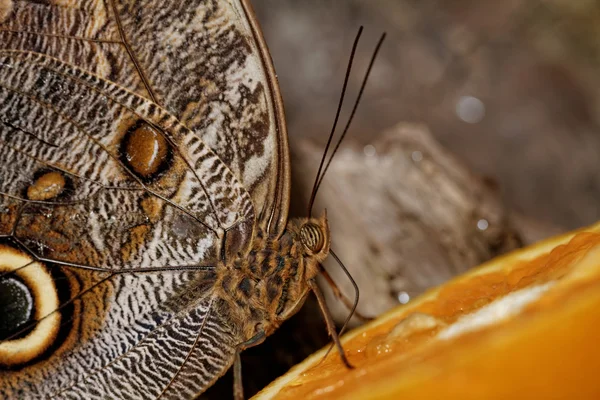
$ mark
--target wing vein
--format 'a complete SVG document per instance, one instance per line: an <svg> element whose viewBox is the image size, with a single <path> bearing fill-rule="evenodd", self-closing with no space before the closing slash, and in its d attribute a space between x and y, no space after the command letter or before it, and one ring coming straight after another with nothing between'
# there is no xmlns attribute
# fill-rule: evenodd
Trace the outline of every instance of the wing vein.
<svg viewBox="0 0 600 400"><path fill-rule="evenodd" d="M155 196L164 201L168 204L184 213L198 222L214 234L216 234L215 230L197 217L184 208L173 202L169 199L154 191L149 189L140 179L131 172L129 168L125 165L116 157L101 143L96 140L74 121L72 119L56 110L52 105L41 101L34 97L17 89L0 84L1 87L19 94L26 97L51 110L73 126L80 132L106 152L111 159L112 159L124 169L129 175L133 179L145 190ZM73 78L75 81L80 83L99 93L102 93L91 87L82 82ZM152 123L136 113L135 114L140 118L154 126ZM47 68L58 74L68 77L55 70ZM108 99L115 102L117 101L107 96L105 97ZM213 210L214 215L217 216L216 212ZM122 103L121 106L125 107Z"/></svg>
<svg viewBox="0 0 600 400"><path fill-rule="evenodd" d="M181 371L188 360L190 356L196 347L199 340L203 333L206 323L210 316L214 299L214 296L210 301L205 318L204 319L197 335L192 346L191 347L185 358L177 370L163 390L157 398L157 400L161 398L165 392L169 389Z"/></svg>
<svg viewBox="0 0 600 400"><path fill-rule="evenodd" d="M122 43L126 50L139 75L147 90L151 100L155 103L160 105L157 100L153 90L146 76L140 66L139 62L136 57L129 43L125 34L121 20L116 6L114 0L110 0L110 5L113 11L120 36L121 36Z"/></svg>
<svg viewBox="0 0 600 400"><path fill-rule="evenodd" d="M138 346L152 335L157 334L159 330L170 325L181 314L174 314L165 321L146 334L133 346L128 350L122 354L112 360L102 367L98 368L94 371L83 378L83 381L88 380L87 379L103 369L108 367L124 358L138 347ZM64 388L59 392L51 396L51 398L55 398L79 383L81 380L75 380L69 385ZM206 319L205 319L202 326L204 326ZM210 304L212 307L212 298ZM208 311L210 313L210 307ZM194 346L196 342L195 340Z"/></svg>
<svg viewBox="0 0 600 400"><path fill-rule="evenodd" d="M84 180L108 190L140 191L146 190L142 188L132 188L109 185L105 185L92 179L80 175L53 164L47 162L41 159L23 151L11 145L0 139L0 145L5 146L17 152L46 166L78 179ZM52 147L60 147L45 141L32 133L25 130L15 125L8 123L1 119L0 118L0 123L3 123L11 128L29 135L33 136L41 142ZM56 202L51 204L57 204Z"/></svg>
<svg viewBox="0 0 600 400"><path fill-rule="evenodd" d="M59 147L56 145L51 143L44 140L40 138L36 135L12 123L7 121L2 118L0 118L0 123L1 123L17 131L19 131L28 135L29 135L42 143L52 147ZM1 144L3 142L1 141L0 141Z"/></svg>
<svg viewBox="0 0 600 400"><path fill-rule="evenodd" d="M72 298L66 301L54 310L36 320L34 320L24 326L20 331L16 332L12 335L5 339L6 341L10 340L14 337L16 337L37 324L42 321L71 304L87 293L93 290L116 275L114 273L106 277L91 285L90 287L83 290L77 294ZM60 326L61 326L71 321L61 321ZM25 266L31 265L34 261L31 262Z"/></svg>
<svg viewBox="0 0 600 400"><path fill-rule="evenodd" d="M211 265L182 265L172 266L150 267L139 267L125 268L117 270L103 267L99 267L62 261L39 256L17 237L14 230L9 235L0 235L0 238L10 238L17 242L22 248L26 249L29 254L40 262L51 263L75 269L79 269L100 272L106 272L120 274L130 274L154 272L172 272L195 271L209 271L214 270L215 267ZM17 225L24 206L22 206L19 211L19 215L15 223Z"/></svg>

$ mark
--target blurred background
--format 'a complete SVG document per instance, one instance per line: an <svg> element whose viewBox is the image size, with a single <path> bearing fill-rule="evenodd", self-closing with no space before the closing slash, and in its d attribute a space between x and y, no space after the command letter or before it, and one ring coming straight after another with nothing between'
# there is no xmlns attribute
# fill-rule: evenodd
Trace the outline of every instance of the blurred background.
<svg viewBox="0 0 600 400"><path fill-rule="evenodd" d="M413 121L426 123L434 137L475 171L498 181L502 196L507 205L532 217L567 228L575 228L597 220L599 216L600 171L598 167L600 94L600 2L593 0L454 0L353 0L335 1L253 0L255 9L273 58L285 104L290 138L294 140L307 136L324 142L331 126L351 46L359 26L364 24L365 30L354 68L348 99L352 101L378 37L384 31L388 33L387 40L376 63L352 129L352 137L368 143L384 130L399 122ZM476 110L463 110L468 116L461 116L459 110L470 106Z"/></svg>
<svg viewBox="0 0 600 400"><path fill-rule="evenodd" d="M256 0L252 1L275 65L286 110L292 156L293 188L292 215L303 217L321 153L333 120L352 43L361 24L365 28L355 60L341 120L344 124L380 33L388 33L348 137L337 154L319 192L315 213L327 208L332 230L333 246L361 287L360 312L374 316L469 268L503 252L556 233L590 224L599 219L600 171L600 2L595 0L343 0ZM309 299L304 309L263 345L244 352L244 380L248 396L328 341L315 300ZM353 297L351 287L334 262L326 265L346 296ZM338 324L348 312L328 291L328 302ZM231 392L229 376L207 395L217 398Z"/></svg>

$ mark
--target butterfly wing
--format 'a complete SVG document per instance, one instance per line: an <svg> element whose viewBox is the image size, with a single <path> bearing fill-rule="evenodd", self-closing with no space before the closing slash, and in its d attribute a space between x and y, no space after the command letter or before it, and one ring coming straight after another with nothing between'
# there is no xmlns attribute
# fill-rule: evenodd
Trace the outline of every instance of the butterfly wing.
<svg viewBox="0 0 600 400"><path fill-rule="evenodd" d="M234 345L243 341L233 324L227 324L228 307L212 294L215 262L246 252L257 225L273 233L282 232L287 216L289 173L286 139L279 96L266 50L244 2L126 2L111 1L51 2L3 1L0 8L0 202L0 252L7 249L29 259L16 267L20 272L46 270L58 289L40 287L56 291L59 307L45 314L36 307L34 320L45 321L60 313L58 331L45 338L38 355L0 374L0 392L6 397L76 397L85 392L87 397L104 397L126 393L128 398L153 396L160 386L166 397L202 391L231 365ZM163 372L159 380L150 373L154 365L145 363L130 367L144 357ZM166 343L177 346L172 358L162 358ZM15 335L0 342L0 347L13 344ZM18 339L30 339L28 332L17 332ZM3 278L16 272L2 270ZM144 381L153 378L152 390ZM168 267L191 269L185 273Z"/></svg>
<svg viewBox="0 0 600 400"><path fill-rule="evenodd" d="M189 369L200 364L207 372L198 376L196 389L205 387L226 370L231 361L236 343L244 340L232 327L223 332L203 327L223 324L223 311L211 315L209 306L217 300L211 290L215 280L214 266L219 259L221 242L227 226L243 227L254 221L252 200L216 155L173 117L149 101L88 73L41 54L0 50L0 89L2 124L0 135L1 182L3 207L15 207L17 217L9 219L1 226L6 248L22 248L20 256L34 255L16 267L20 274L33 270L35 260L45 261L54 281L53 286L43 286L35 279L30 286L38 291L55 290L61 299L57 308L61 316L54 324L62 332L52 335L25 335L26 347L40 347L39 355L21 362L19 368L1 374L1 391L7 396L79 396L84 390L103 398L117 388L113 380L119 380L131 396L144 398L151 394L146 385L136 385L137 373L152 371L152 364L145 363L138 369L123 370L123 362L143 355L160 363L167 383L155 380L155 384L176 390ZM140 166L121 156L122 142L120 128L132 122L136 130L143 129L158 133L170 154L167 168L155 177L139 176ZM164 358L159 354L174 341L178 349L187 349L189 329L195 329L198 340L187 350L191 356ZM43 191L30 189L51 173L53 181L64 181L60 189ZM188 272L169 270L170 266L194 268ZM35 317L41 321L57 312L53 311ZM13 341L10 336L0 346L10 347ZM18 118L17 112L36 119ZM222 347L215 347L211 341L218 340Z"/></svg>
<svg viewBox="0 0 600 400"><path fill-rule="evenodd" d="M26 50L44 53L114 82L157 103L193 131L220 157L251 195L259 223L265 229L274 234L282 233L287 222L290 177L287 138L282 103L270 57L248 1L244 0L213 1L141 0L132 2L120 0L66 2L55 0L47 2L10 0L11 10L0 16L0 43L2 48Z"/></svg>
<svg viewBox="0 0 600 400"><path fill-rule="evenodd" d="M44 55L0 50L0 97L2 104L0 149L3 165L0 190L6 206L18 209L18 216L2 226L0 233L16 239L39 258L69 264L110 270L155 268L170 266L215 265L220 258L221 242L229 231L238 231L237 242L225 242L227 253L234 254L247 246L254 222L252 201L246 191L219 158L195 135L169 114L149 101L108 82ZM146 155L135 152L148 144L153 152L163 154L154 162L137 162ZM54 192L46 190L43 179L49 180L58 188Z"/></svg>
<svg viewBox="0 0 600 400"><path fill-rule="evenodd" d="M212 295L214 272L208 270L171 273L160 272L133 274L120 274L75 270L54 265L50 269L57 282L67 283L68 291L61 291L61 297L70 294L69 298L62 298L58 322L61 328L55 337L47 338L34 332L24 337L25 347L33 347L48 339L49 349L33 360L0 373L0 398L102 398L119 398L136 399L157 398L162 391L176 392L186 399L180 383L192 374L196 377L195 385L186 385L187 390L201 391L224 372L231 362L239 336L234 327L226 324L227 309ZM52 318L54 313L42 316Z"/></svg>
<svg viewBox="0 0 600 400"><path fill-rule="evenodd" d="M151 398L177 399L192 398L207 387L229 367L230 361L235 355L235 334L229 330L223 312L227 305L212 297L206 297L200 299L169 319L168 323L157 327L137 343L137 345L94 373L88 375L87 379L79 380L72 386L68 386L57 394L57 398L87 399L96 397L120 399Z"/></svg>

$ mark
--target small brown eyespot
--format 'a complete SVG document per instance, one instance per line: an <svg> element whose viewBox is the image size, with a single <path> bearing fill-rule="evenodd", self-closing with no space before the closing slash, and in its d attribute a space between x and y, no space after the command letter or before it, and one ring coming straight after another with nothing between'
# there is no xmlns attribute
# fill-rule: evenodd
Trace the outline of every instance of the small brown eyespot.
<svg viewBox="0 0 600 400"><path fill-rule="evenodd" d="M166 139L158 131L148 124L142 121L139 121L127 131L121 149L123 162L139 177L144 180L151 180L155 178L167 167L170 154L170 148Z"/></svg>
<svg viewBox="0 0 600 400"><path fill-rule="evenodd" d="M27 195L28 199L36 201L47 201L56 198L62 193L64 188L65 188L66 182L65 178L62 173L55 171L49 171L38 177L32 185L27 188Z"/></svg>

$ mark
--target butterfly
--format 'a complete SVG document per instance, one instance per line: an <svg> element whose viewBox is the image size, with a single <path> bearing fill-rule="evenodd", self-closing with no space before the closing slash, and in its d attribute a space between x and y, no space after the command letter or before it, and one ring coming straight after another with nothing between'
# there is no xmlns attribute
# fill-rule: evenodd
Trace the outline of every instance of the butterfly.
<svg viewBox="0 0 600 400"><path fill-rule="evenodd" d="M290 193L290 166L283 106L270 56L248 1L62 0L26 1L0 0L0 316L0 398L194 398L208 388L233 364L236 398L242 398L240 351L260 343L301 307L307 295L313 290L327 315L315 278L330 250L330 233L326 215L288 220ZM331 317L325 320L346 364Z"/></svg>

